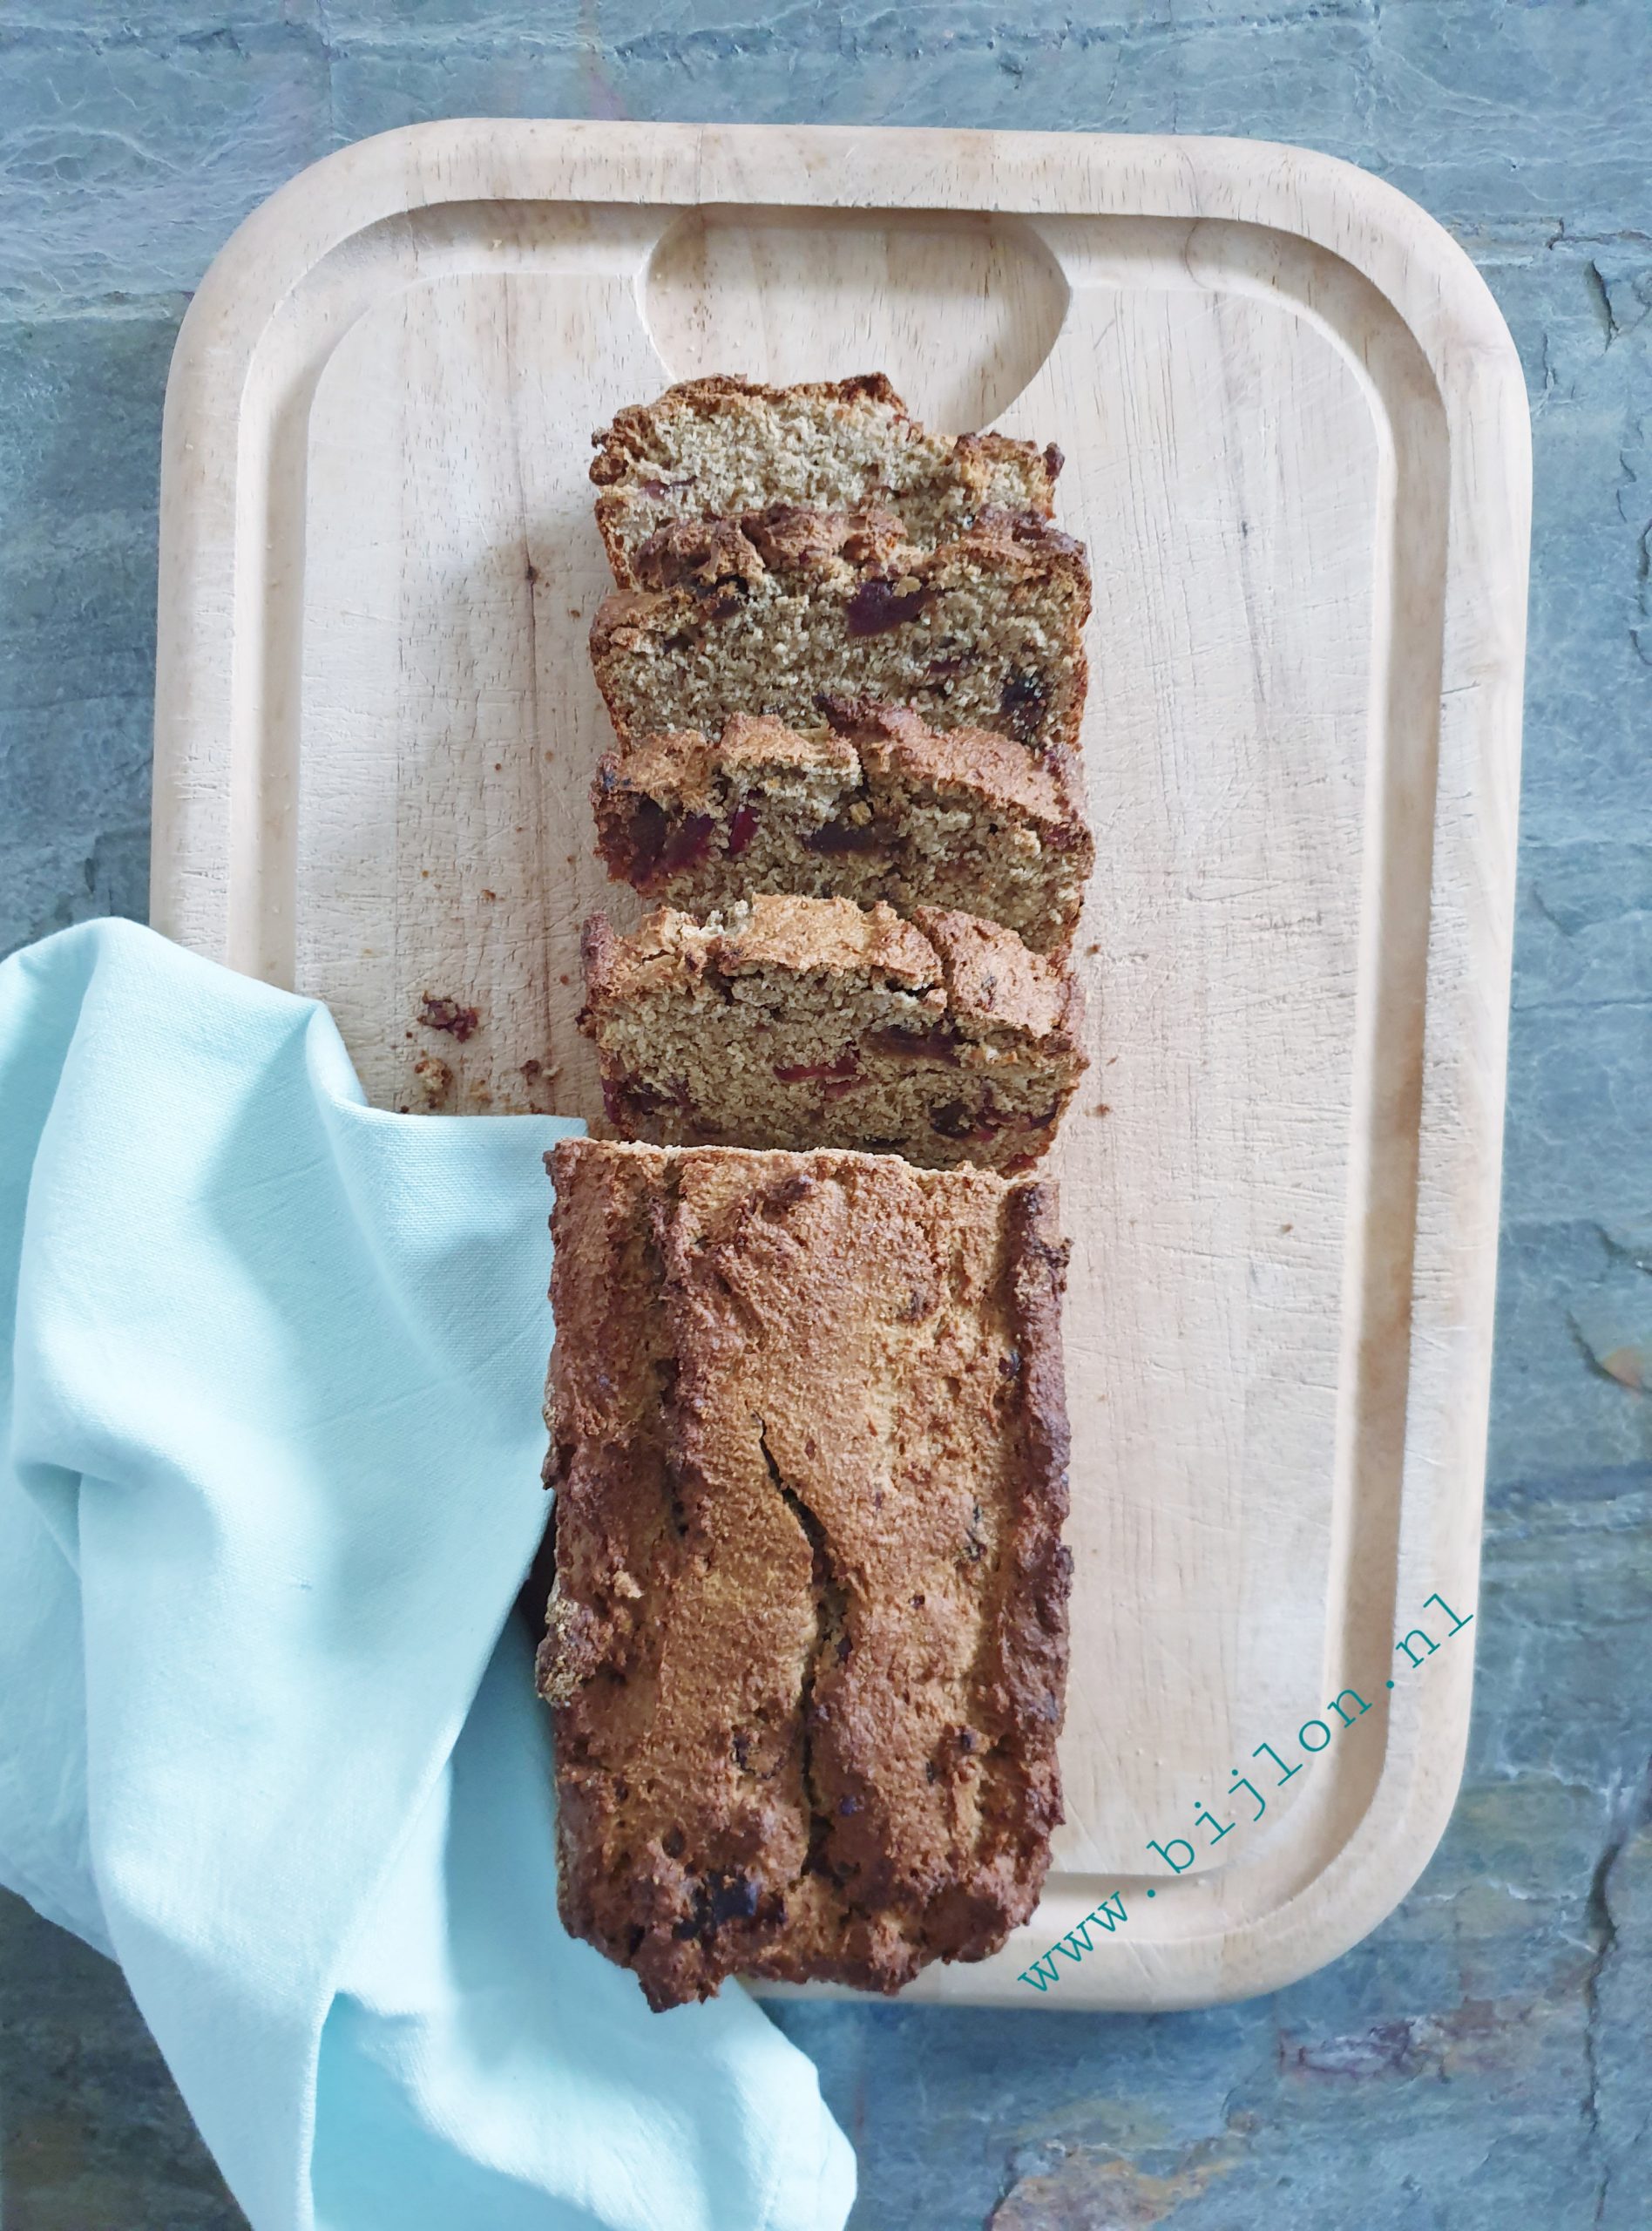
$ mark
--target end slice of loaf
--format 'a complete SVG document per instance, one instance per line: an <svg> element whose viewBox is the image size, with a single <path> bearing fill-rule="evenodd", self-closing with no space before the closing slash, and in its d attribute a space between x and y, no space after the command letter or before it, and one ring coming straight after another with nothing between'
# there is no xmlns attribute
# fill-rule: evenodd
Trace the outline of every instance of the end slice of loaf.
<svg viewBox="0 0 1652 2231"><path fill-rule="evenodd" d="M644 738L602 758L592 795L600 852L613 878L699 916L750 895L783 893L886 902L904 913L920 905L965 910L1010 926L1036 952L1064 952L1073 939L1094 847L1063 755L1041 759L1015 741L979 729L933 730L911 711L872 706L833 708L836 725L798 731L769 716L735 715L714 739L693 730Z"/></svg>
<svg viewBox="0 0 1652 2231"><path fill-rule="evenodd" d="M586 998L580 1025L598 1047L607 1116L624 1135L659 1143L847 1149L900 1154L917 1165L1023 1169L1046 1151L1087 1061L1080 1043L1081 999L1074 978L1001 926L962 912L920 907L905 921L883 903L864 909L846 899L761 896L701 924L669 907L651 913L633 937L621 938L600 914L585 926Z"/></svg>
<svg viewBox="0 0 1652 2231"><path fill-rule="evenodd" d="M850 514L778 507L732 519L681 521L653 535L636 554L640 588L611 593L596 614L590 641L596 677L620 740L689 729L716 735L735 713L768 714L800 728L817 724L832 700L870 701L911 708L935 729L981 728L1041 751L1077 749L1087 681L1082 633L1090 606L1089 576L1081 545L1041 521L990 512L965 534L929 551L907 544L899 519L877 512Z"/></svg>
<svg viewBox="0 0 1652 2231"><path fill-rule="evenodd" d="M658 1150L579 1139L552 1150L555 1341L547 1389L556 1575L538 1674L555 1725L559 1909L569 1930L634 1971L656 2010L706 1997L731 1974L895 1990L931 1961L985 1958L1036 1905L1061 1803L1057 1753L1067 1660L1066 1429L1059 1312L1066 1258L1050 1185L972 1171L918 1171L889 1156Z"/></svg>
<svg viewBox="0 0 1652 2231"><path fill-rule="evenodd" d="M677 519L735 515L778 501L832 512L878 507L898 515L910 544L928 547L965 531L989 508L1048 517L1060 452L991 433L946 437L931 433L910 416L886 378L873 376L775 389L735 377L710 377L674 385L652 403L627 408L596 436L591 478L601 491L595 512L617 583L634 587L636 553L658 529Z"/></svg>

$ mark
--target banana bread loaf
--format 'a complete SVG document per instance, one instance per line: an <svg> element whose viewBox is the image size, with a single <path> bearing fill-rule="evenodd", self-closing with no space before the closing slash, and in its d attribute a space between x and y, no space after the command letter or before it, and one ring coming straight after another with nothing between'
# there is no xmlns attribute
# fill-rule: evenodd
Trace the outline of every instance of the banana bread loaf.
<svg viewBox="0 0 1652 2231"><path fill-rule="evenodd" d="M635 587L634 553L656 530L675 519L735 515L778 501L835 512L878 507L897 514L910 544L929 547L968 528L987 508L1048 516L1060 452L994 434L933 435L910 417L886 377L874 376L777 389L726 376L682 382L652 403L627 408L596 436L591 478L601 491L595 511L616 582Z"/></svg>
<svg viewBox="0 0 1652 2231"><path fill-rule="evenodd" d="M829 707L831 725L798 731L771 717L735 715L715 739L691 731L647 737L603 757L592 794L600 852L614 878L698 915L749 895L784 893L887 902L903 912L918 905L964 909L1012 927L1033 951L1065 952L1079 917L1094 849L1063 756L1039 758L1013 740L974 729L938 732L900 708Z"/></svg>
<svg viewBox="0 0 1652 2231"><path fill-rule="evenodd" d="M656 2010L708 1996L730 1974L897 1990L929 1961L985 1958L1034 1909L1061 1809L1056 1751L1066 1667L1066 1422L1059 1320L1065 1260L1050 1187L972 1171L921 1172L890 1156L654 1149L573 1139L552 1149L555 1339L547 1391L556 1575L538 1678L554 1714L560 1915L569 1930L634 1971Z"/></svg>
<svg viewBox="0 0 1652 2231"><path fill-rule="evenodd" d="M829 699L869 700L910 706L935 728L980 727L1043 751L1077 749L1087 682L1082 638L1091 590L1082 546L1041 519L991 511L959 538L927 550L907 543L900 519L883 512L837 512L776 506L734 518L681 519L654 532L635 552L636 588L613 592L597 611L590 640L596 679L621 740L690 729L714 735L735 713L769 713L797 727L816 724Z"/></svg>
<svg viewBox="0 0 1652 2231"><path fill-rule="evenodd" d="M897 1153L924 1167L970 1163L1005 1171L1024 1168L1046 1149L1082 1069L1080 992L1072 975L1000 926L958 912L920 907L905 921L883 903L864 909L846 899L761 896L699 924L672 908L656 909L632 938L621 938L600 914L586 923L583 947L586 996L579 1023L598 1047L606 1114L622 1135L667 1144L844 1148Z"/></svg>

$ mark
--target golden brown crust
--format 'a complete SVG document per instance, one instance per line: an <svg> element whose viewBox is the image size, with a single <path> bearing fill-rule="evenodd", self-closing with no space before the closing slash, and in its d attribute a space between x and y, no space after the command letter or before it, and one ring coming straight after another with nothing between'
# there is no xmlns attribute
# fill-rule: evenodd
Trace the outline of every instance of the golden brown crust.
<svg viewBox="0 0 1652 2231"><path fill-rule="evenodd" d="M837 513L789 505L775 505L742 519L741 530L768 572L781 573L818 569L839 559L865 573L897 567L911 546L900 517L878 507Z"/></svg>
<svg viewBox="0 0 1652 2231"><path fill-rule="evenodd" d="M755 586L768 574L809 574L842 564L865 574L900 566L908 552L901 520L881 511L830 513L778 505L737 518L694 518L673 521L650 535L633 555L636 587L653 594L686 587L703 599Z"/></svg>
<svg viewBox="0 0 1652 2231"><path fill-rule="evenodd" d="M864 908L847 899L769 895L754 899L745 909L730 910L721 928L705 932L705 946L715 967L728 978L766 971L866 973L914 989L925 990L937 980L936 949L931 940L884 904Z"/></svg>
<svg viewBox="0 0 1652 2231"><path fill-rule="evenodd" d="M1066 1426L1059 1327L1064 1252L1049 1187L966 1172L922 1173L889 1157L647 1149L572 1140L553 1149L556 1345L548 1388L558 1575L538 1674L556 1722L560 1909L567 1927L635 1971L656 2008L708 1995L730 1973L897 1990L931 1958L984 1958L1033 1909L1061 1809L1055 1751L1066 1665Z"/></svg>
<svg viewBox="0 0 1652 2231"><path fill-rule="evenodd" d="M1075 1043L1075 1034L1069 1027L1075 980L1030 950L1016 934L1002 926L959 911L922 906L914 909L912 921L940 959L950 1009L972 1028L1007 1024L1042 1041L1061 1036Z"/></svg>
<svg viewBox="0 0 1652 2231"><path fill-rule="evenodd" d="M783 750L821 765L854 767L856 756L851 743L830 727L805 731L795 729L771 715L737 713L725 725L716 747L721 756L735 765L759 763L776 751ZM701 739L711 749L709 739Z"/></svg>
<svg viewBox="0 0 1652 2231"><path fill-rule="evenodd" d="M622 996L637 981L639 961L635 940L623 939L605 914L589 917L581 927L580 954L586 1002L587 1006Z"/></svg>
<svg viewBox="0 0 1652 2231"><path fill-rule="evenodd" d="M911 709L870 701L836 701L824 708L828 726L797 728L772 715L733 714L715 737L694 729L640 736L604 755L592 802L598 808L619 789L692 806L710 796L713 770L764 764L780 756L797 765L902 775L938 785L973 787L991 808L1014 810L1074 850L1087 836L1073 765L1062 754L1039 756L1011 737L975 728L934 729Z"/></svg>
<svg viewBox="0 0 1652 2231"><path fill-rule="evenodd" d="M674 521L648 537L634 559L638 586L647 593L689 586L702 593L734 583L752 587L765 574L838 577L846 567L867 580L888 581L890 596L897 604L921 592L938 558L949 552L1026 573L1047 566L1070 572L1089 587L1083 545L1046 519L992 511L937 551L905 543L899 517L877 508L840 512L778 504L734 517L700 517ZM899 585L907 576L916 584L911 591Z"/></svg>
<svg viewBox="0 0 1652 2231"><path fill-rule="evenodd" d="M910 779L944 784L969 783L995 808L1018 810L1050 837L1064 839L1070 850L1088 843L1088 835L1071 762L1060 752L1039 756L1012 737L972 726L941 731L931 727L910 708L877 704L838 705L827 709L836 731L854 744L869 770L897 771Z"/></svg>
<svg viewBox="0 0 1652 2231"><path fill-rule="evenodd" d="M679 810L694 810L710 802L717 770L737 771L782 757L798 766L829 769L851 780L858 776L860 763L855 745L829 728L798 731L774 716L735 714L726 722L720 736L710 737L697 730L678 730L641 736L604 755L592 790L592 804L600 828L616 797L653 799Z"/></svg>
<svg viewBox="0 0 1652 2231"><path fill-rule="evenodd" d="M650 592L634 589L619 589L610 593L601 602L592 621L589 640L592 660L600 675L602 663L617 649L621 649L633 643L658 609L658 598Z"/></svg>
<svg viewBox="0 0 1652 2231"><path fill-rule="evenodd" d="M768 971L859 973L877 975L924 996L941 982L941 967L933 942L885 905L863 908L848 900L802 899L782 895L761 897L703 925L668 906L651 910L631 937L620 938L603 915L591 917L581 937L587 1007L625 1002L666 986L710 973L722 981Z"/></svg>

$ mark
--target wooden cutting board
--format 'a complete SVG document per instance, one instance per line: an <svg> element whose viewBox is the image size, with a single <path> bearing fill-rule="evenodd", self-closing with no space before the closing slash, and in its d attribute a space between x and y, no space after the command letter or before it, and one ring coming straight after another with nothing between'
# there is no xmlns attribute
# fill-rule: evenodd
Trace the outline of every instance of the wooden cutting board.
<svg viewBox="0 0 1652 2231"><path fill-rule="evenodd" d="M1296 149L1222 140L468 120L393 132L307 171L247 221L211 269L185 322L166 396L152 918L186 946L330 1003L373 1101L407 1110L599 1112L592 1055L577 1034L579 923L599 902L629 921L592 855L586 790L606 734L585 639L607 580L586 477L591 431L674 378L721 370L782 382L884 370L917 413L947 431L991 425L1063 448L1059 522L1089 543L1096 586L1085 762L1100 858L1080 939L1094 1065L1054 1157L1074 1248L1068 1318L1075 1582L1064 1827L1041 1911L992 1963L927 1973L908 1997L1059 2007L1188 2005L1276 1988L1347 1949L1392 1908L1427 1861L1454 1801L1468 1719L1491 1336L1512 918L1529 470L1524 386L1512 343L1473 266L1417 207L1357 170Z"/></svg>

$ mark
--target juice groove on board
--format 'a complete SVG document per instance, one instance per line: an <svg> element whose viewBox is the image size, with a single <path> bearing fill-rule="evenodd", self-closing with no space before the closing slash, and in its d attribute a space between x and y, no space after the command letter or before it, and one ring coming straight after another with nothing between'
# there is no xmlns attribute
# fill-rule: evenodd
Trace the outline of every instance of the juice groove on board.
<svg viewBox="0 0 1652 2231"><path fill-rule="evenodd" d="M777 382L884 370L920 416L1060 443L1057 522L1089 542L1095 589L1084 763L1098 862L1080 936L1093 1063L1053 1157L1074 1251L1067 1317L1076 1577L1063 1828L1041 1914L993 1963L924 1977L911 1996L1073 2006L1192 2004L1277 1986L1356 1941L1416 1878L1450 1811L1467 1721L1473 1634L1387 1692L1395 1642L1432 1590L1473 1608L1486 1400L1509 945L1527 492L1523 390L1507 336L1466 260L1401 196L1327 159L1229 142L476 123L417 127L334 156L254 214L206 278L181 336L166 408L154 894L156 922L197 949L329 1000L372 1100L415 1110L598 1112L593 1062L578 1032L578 923L593 905L633 919L592 854L586 790L607 736L584 642L607 574L590 511L588 433L671 377L726 369ZM1170 1878L1148 1846L1187 1834L1262 1741L1295 1732L1349 1683L1372 1702L1256 1823ZM1130 1916L1051 1992L1032 1995L1017 1974L1114 1888Z"/></svg>

